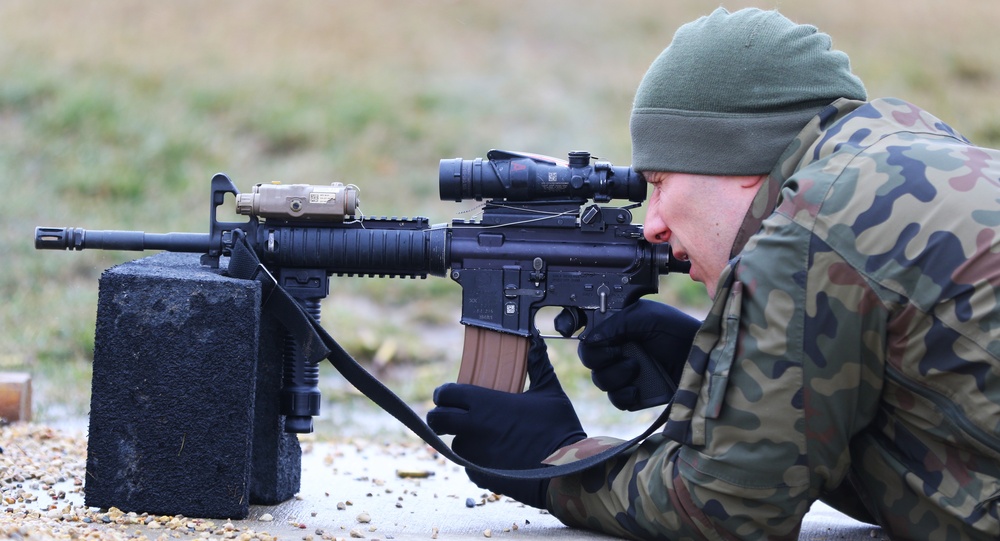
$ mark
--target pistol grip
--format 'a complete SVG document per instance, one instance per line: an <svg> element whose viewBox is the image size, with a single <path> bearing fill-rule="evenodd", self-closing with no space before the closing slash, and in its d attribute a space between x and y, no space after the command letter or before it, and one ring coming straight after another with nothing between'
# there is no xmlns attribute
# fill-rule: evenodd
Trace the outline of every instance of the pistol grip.
<svg viewBox="0 0 1000 541"><path fill-rule="evenodd" d="M524 391L527 369L527 355L530 344L530 338L508 333L503 333L469 325L466 326L462 360L457 379L458 383L471 384L505 392L518 393Z"/></svg>

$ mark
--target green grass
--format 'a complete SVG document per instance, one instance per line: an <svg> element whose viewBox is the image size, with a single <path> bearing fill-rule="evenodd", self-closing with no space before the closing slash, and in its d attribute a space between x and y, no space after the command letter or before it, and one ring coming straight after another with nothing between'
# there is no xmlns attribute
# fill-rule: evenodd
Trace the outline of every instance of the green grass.
<svg viewBox="0 0 1000 541"><path fill-rule="evenodd" d="M37 2L9 0L0 4L0 240L5 248L5 272L0 275L0 369L27 369L47 382L59 374L86 380L85 364L91 359L99 272L137 254L36 252L30 242L36 225L164 231L205 231L209 180L215 172L227 172L242 190L262 181L359 184L366 215L425 216L444 223L474 205L437 201L437 164L441 158L482 156L492 147L559 155L582 149L621 165L630 161L628 118L634 86L679 25L716 8L718 1L389 2L244 1L147 3L138 0ZM974 0L918 0L901 7L850 0L837 3L802 2L782 7L792 19L817 25L834 36L834 45L849 53L871 96L894 95L925 106L977 142L1000 147L1000 38L994 27L1000 5ZM452 378L460 355L455 347L433 347L458 324L459 288L447 279L420 280L337 279L324 306L324 323L363 359L392 350L384 375L416 366L424 375L399 382L411 396L425 398L436 383ZM663 280L663 299L703 311L704 288L679 276ZM590 387L568 348L559 364L581 393ZM85 384L71 393L86 395ZM724 2L733 9L747 2Z"/></svg>

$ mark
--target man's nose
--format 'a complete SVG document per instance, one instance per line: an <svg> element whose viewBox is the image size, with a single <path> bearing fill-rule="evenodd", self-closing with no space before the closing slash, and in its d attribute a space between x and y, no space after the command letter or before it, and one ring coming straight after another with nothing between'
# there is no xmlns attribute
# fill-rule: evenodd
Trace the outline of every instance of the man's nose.
<svg viewBox="0 0 1000 541"><path fill-rule="evenodd" d="M643 226L643 232L645 239L651 243L664 243L669 241L670 231L658 213L650 209L645 218Z"/></svg>

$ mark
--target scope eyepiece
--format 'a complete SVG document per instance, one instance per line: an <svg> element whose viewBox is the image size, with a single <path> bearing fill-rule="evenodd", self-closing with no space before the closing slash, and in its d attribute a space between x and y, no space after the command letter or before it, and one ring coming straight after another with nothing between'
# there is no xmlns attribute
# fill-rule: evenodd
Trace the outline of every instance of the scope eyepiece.
<svg viewBox="0 0 1000 541"><path fill-rule="evenodd" d="M571 199L607 202L613 199L625 199L635 202L643 202L646 196L646 182L629 167L614 166L607 162L600 161L592 162L590 152L578 151L569 153L568 161L546 156L493 149L488 152L486 159L441 159L439 167L440 199L458 201L470 199L504 199L510 201L546 201Z"/></svg>

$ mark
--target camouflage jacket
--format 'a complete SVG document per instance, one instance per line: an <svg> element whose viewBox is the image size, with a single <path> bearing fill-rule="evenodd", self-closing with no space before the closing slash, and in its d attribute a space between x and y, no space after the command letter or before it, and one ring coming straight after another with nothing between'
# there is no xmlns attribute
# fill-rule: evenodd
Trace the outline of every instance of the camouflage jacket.
<svg viewBox="0 0 1000 541"><path fill-rule="evenodd" d="M901 100L881 99L870 102L838 101L812 120L789 147L754 200L720 283L712 310L695 338L664 432L600 467L552 481L548 494L548 510L568 525L640 539L796 539L808 507L818 498L855 517L880 524L891 537L903 539L1000 539L1000 152L974 146L940 120ZM611 442L593 437L558 452L548 462L557 463L597 451Z"/></svg>

